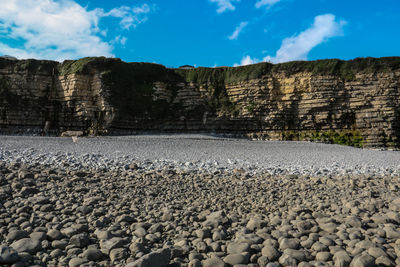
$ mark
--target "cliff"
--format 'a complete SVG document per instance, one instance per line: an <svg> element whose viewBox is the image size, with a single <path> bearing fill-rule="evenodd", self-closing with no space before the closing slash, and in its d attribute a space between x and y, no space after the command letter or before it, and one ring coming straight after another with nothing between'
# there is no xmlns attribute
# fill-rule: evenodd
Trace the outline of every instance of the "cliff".
<svg viewBox="0 0 400 267"><path fill-rule="evenodd" d="M0 59L0 133L13 133L41 134L46 123L50 126L49 133L56 135L67 130L82 130L88 134L133 133L139 131L193 132L213 132L247 136L260 139L283 140L311 140L365 147L383 147L400 148L400 57L388 58L362 58L349 61L335 60L303 61L278 64L263 63L239 67L172 69L160 65L147 63L126 63L118 59L104 58L88 58L60 63L51 61Z"/></svg>

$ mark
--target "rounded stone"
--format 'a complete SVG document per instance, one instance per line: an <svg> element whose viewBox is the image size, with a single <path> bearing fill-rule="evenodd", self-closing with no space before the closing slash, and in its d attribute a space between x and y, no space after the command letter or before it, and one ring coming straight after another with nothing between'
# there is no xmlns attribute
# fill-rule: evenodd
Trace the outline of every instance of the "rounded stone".
<svg viewBox="0 0 400 267"><path fill-rule="evenodd" d="M294 258L287 254L283 254L279 259L279 263L284 266L297 266L297 262Z"/></svg>
<svg viewBox="0 0 400 267"><path fill-rule="evenodd" d="M268 245L265 245L261 251L262 256L263 256L267 257L268 260L273 261L278 260L280 256L280 255L279 251L272 246Z"/></svg>
<svg viewBox="0 0 400 267"><path fill-rule="evenodd" d="M47 236L46 237L46 233L42 232L32 232L29 236L30 238L42 241L43 240L45 240Z"/></svg>
<svg viewBox="0 0 400 267"><path fill-rule="evenodd" d="M298 249L300 247L300 243L298 239L290 238L283 238L279 243L279 247L282 251L288 248L293 249Z"/></svg>
<svg viewBox="0 0 400 267"><path fill-rule="evenodd" d="M54 229L52 229L47 232L47 237L50 241L59 240L63 238L63 234L58 230Z"/></svg>
<svg viewBox="0 0 400 267"><path fill-rule="evenodd" d="M119 261L127 258L128 255L126 249L124 248L115 248L110 251L109 256L112 262Z"/></svg>
<svg viewBox="0 0 400 267"><path fill-rule="evenodd" d="M65 240L54 240L53 242L52 240L51 246L56 249L59 249L64 250L68 244L69 243Z"/></svg>
<svg viewBox="0 0 400 267"><path fill-rule="evenodd" d="M13 230L15 231L10 231L6 237L7 242L11 243L11 242L19 240L23 238L27 238L28 236L28 232L23 230Z"/></svg>
<svg viewBox="0 0 400 267"><path fill-rule="evenodd" d="M143 252L143 253L147 252L146 248L140 243L135 242L133 243L129 246L130 252L134 255L139 252Z"/></svg>
<svg viewBox="0 0 400 267"><path fill-rule="evenodd" d="M324 262L329 261L332 257L331 253L327 252L318 252L315 257L316 260L318 261L322 261Z"/></svg>
<svg viewBox="0 0 400 267"><path fill-rule="evenodd" d="M250 246L248 243L241 243L231 242L233 243L229 243L227 247L227 253L230 254L237 254L250 251L249 250Z"/></svg>
<svg viewBox="0 0 400 267"><path fill-rule="evenodd" d="M197 259L193 259L189 262L188 267L202 267L201 261Z"/></svg>
<svg viewBox="0 0 400 267"><path fill-rule="evenodd" d="M223 261L228 264L232 265L243 264L248 264L249 262L249 253L244 253L240 254L230 254L225 257Z"/></svg>
<svg viewBox="0 0 400 267"><path fill-rule="evenodd" d="M97 261L103 258L103 254L102 253L99 249L93 248L89 248L82 253L82 257L90 261Z"/></svg>
<svg viewBox="0 0 400 267"><path fill-rule="evenodd" d="M375 258L367 254L363 254L365 255L356 256L352 261L350 264L351 267L371 267L375 266Z"/></svg>
<svg viewBox="0 0 400 267"><path fill-rule="evenodd" d="M74 245L77 247L82 248L83 248L89 245L90 243L89 237L87 233L80 233L75 235L70 238L69 244Z"/></svg>
<svg viewBox="0 0 400 267"><path fill-rule="evenodd" d="M215 257L211 258L209 258L202 261L202 266L205 267L225 267L227 266L225 262L222 259Z"/></svg>
<svg viewBox="0 0 400 267"><path fill-rule="evenodd" d="M168 265L171 257L171 252L169 248L165 248L154 252L152 252L143 256L137 260L126 265L126 267L136 267L155 266L164 267Z"/></svg>
<svg viewBox="0 0 400 267"><path fill-rule="evenodd" d="M290 249L289 248L284 250L284 254L286 254L290 256L300 262L306 260L307 256L304 250L300 250Z"/></svg>
<svg viewBox="0 0 400 267"><path fill-rule="evenodd" d="M18 262L20 259L20 257L17 252L12 248L5 245L0 245L0 263L3 264L12 264Z"/></svg>
<svg viewBox="0 0 400 267"><path fill-rule="evenodd" d="M30 238L24 238L22 239L21 239L12 243L11 246L14 249L18 252L27 252L31 254L34 254L42 249L41 242L38 240Z"/></svg>
<svg viewBox="0 0 400 267"><path fill-rule="evenodd" d="M74 258L73 258L68 262L68 266L71 267L78 267L88 262L87 261L87 260L82 258L76 257Z"/></svg>

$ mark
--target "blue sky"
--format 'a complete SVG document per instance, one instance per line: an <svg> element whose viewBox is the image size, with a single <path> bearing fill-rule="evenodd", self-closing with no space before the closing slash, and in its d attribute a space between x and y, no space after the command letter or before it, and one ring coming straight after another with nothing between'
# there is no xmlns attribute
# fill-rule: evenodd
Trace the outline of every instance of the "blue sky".
<svg viewBox="0 0 400 267"><path fill-rule="evenodd" d="M176 0L116 0L112 1L100 0L0 0L0 53L14 56L18 58L33 58L59 60L75 59L87 56L100 56L117 57L129 62L153 62L172 67L188 64L198 66L227 66L242 65L265 61L276 63L297 60L310 60L330 58L351 59L357 57L365 57L400 56L400 1L396 0L373 1L369 0Z"/></svg>

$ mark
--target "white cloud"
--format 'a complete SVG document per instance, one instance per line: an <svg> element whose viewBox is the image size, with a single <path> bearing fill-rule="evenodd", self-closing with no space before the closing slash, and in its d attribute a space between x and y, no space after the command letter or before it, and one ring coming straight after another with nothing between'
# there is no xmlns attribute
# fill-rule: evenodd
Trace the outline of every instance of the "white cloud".
<svg viewBox="0 0 400 267"><path fill-rule="evenodd" d="M0 0L1 5L0 14L0 41L0 54L9 54L21 58L35 58L59 60L70 59L88 56L113 56L112 51L113 49L112 42L107 42L102 39L107 34L107 29L99 29L99 22L101 18L111 16L120 19L120 23L123 28L128 29L142 23L146 19L145 15L150 11L147 5L136 8L120 7L107 12L102 9L89 10L83 7L72 0L65 0L61 1L51 0L45 0L41 1L33 0ZM19 47L7 45L4 39L16 43L20 43ZM120 43L126 43L126 40L120 37Z"/></svg>
<svg viewBox="0 0 400 267"><path fill-rule="evenodd" d="M264 6L268 6L266 7L268 8L272 6L281 1L282 0L260 0L256 2L255 6L256 8L260 8Z"/></svg>
<svg viewBox="0 0 400 267"><path fill-rule="evenodd" d="M107 17L109 16L119 18L121 18L120 25L125 29L129 29L132 27L136 28L135 27L139 24L144 22L148 19L146 15L150 12L150 7L146 4L144 4L140 7L134 7L122 6L118 8L115 8L108 12L103 14L103 16Z"/></svg>
<svg viewBox="0 0 400 267"><path fill-rule="evenodd" d="M313 48L322 43L328 40L329 38L342 35L343 33L343 27L346 23L344 20L336 21L334 14L325 14L314 17L314 22L311 27L302 32L296 36L290 37L283 40L280 49L276 53L275 57L267 56L263 61L270 61L276 63L291 61L296 60L306 60L308 54Z"/></svg>
<svg viewBox="0 0 400 267"><path fill-rule="evenodd" d="M111 41L112 44L122 44L120 45L125 46L127 42L127 38L123 36L119 35L115 37L114 40Z"/></svg>
<svg viewBox="0 0 400 267"><path fill-rule="evenodd" d="M4 55L7 55L18 56L18 58L38 58L38 55L36 54L30 53L22 49L14 48L8 46L4 44L0 43L0 53Z"/></svg>
<svg viewBox="0 0 400 267"><path fill-rule="evenodd" d="M244 56L241 61L240 64L236 63L235 62L234 67L247 65L254 64L259 62L259 60L255 58L251 58L248 54L247 56Z"/></svg>
<svg viewBox="0 0 400 267"><path fill-rule="evenodd" d="M308 29L295 36L284 39L279 50L277 51L275 56L270 56L264 57L262 61L267 62L279 63L284 62L298 60L307 60L308 53L315 47L333 37L343 35L343 28L347 22L343 20L337 21L333 14L325 14L314 17L314 23ZM242 60L241 65L250 64L260 62L256 59L253 59L249 56L245 56Z"/></svg>
<svg viewBox="0 0 400 267"><path fill-rule="evenodd" d="M217 4L219 8L217 9L217 13L222 13L228 10L230 11L234 11L235 10L235 6L231 3L238 2L240 2L240 0L209 0L210 2L217 3Z"/></svg>
<svg viewBox="0 0 400 267"><path fill-rule="evenodd" d="M248 22L241 22L236 28L234 32L227 38L231 40L236 40L241 32L248 24Z"/></svg>

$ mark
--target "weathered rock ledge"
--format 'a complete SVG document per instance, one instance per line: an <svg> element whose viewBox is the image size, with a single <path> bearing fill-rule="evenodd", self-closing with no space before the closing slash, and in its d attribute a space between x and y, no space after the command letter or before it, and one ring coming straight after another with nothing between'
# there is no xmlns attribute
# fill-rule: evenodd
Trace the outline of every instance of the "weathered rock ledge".
<svg viewBox="0 0 400 267"><path fill-rule="evenodd" d="M349 61L333 60L323 60L307 62L292 62L274 65L267 63L231 68L227 67L184 69L169 69L157 64L141 63L125 63L118 59L102 58L86 58L76 61L66 61L62 63L50 61L0 59L0 133L40 134L44 132L55 135L67 130L80 130L88 134L133 133L141 131L184 132L208 132L225 133L261 139L280 140L312 140L351 145L361 147L380 147L399 148L400 141L400 57L388 58L366 58Z"/></svg>

